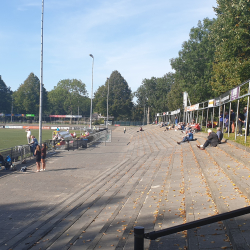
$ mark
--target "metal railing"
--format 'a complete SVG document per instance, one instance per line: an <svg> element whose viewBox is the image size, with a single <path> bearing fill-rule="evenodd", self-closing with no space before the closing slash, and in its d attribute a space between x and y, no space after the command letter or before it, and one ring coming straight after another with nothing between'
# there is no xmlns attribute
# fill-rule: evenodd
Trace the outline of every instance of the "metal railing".
<svg viewBox="0 0 250 250"><path fill-rule="evenodd" d="M144 227L139 227L141 226L134 227L134 250L143 250L144 248L144 239L147 239L154 240L160 237L161 237L176 233L186 230L193 229L197 227L204 226L213 223L225 220L244 215L250 213L250 206L247 207L235 210L221 214L209 217L191 222L184 224L165 229L160 230L158 231L154 231L147 233L144 232Z"/></svg>
<svg viewBox="0 0 250 250"><path fill-rule="evenodd" d="M103 140L104 137L105 139L107 134L106 130L101 130L103 131L98 131L91 133L88 137L84 138L59 141L53 140L46 140L42 143L46 143L47 151L51 151L68 150L75 150L81 148L87 148L88 143L90 145L96 142L104 141ZM27 144L25 145L16 146L14 147L0 150L0 152L4 159L8 156L10 156L12 162L20 162L33 156L33 150L31 146Z"/></svg>

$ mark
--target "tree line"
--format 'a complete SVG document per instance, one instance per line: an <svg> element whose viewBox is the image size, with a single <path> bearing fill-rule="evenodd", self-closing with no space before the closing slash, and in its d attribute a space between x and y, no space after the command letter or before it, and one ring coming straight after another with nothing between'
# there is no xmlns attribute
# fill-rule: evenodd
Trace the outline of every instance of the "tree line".
<svg viewBox="0 0 250 250"><path fill-rule="evenodd" d="M145 110L150 113L151 119L153 121L155 113L175 110L182 107L183 99L183 92L187 90L192 104L201 102L217 96L236 86L250 78L250 0L217 0L217 5L214 9L217 18L211 19L206 18L202 21L198 21L197 27L191 28L188 40L183 43L177 57L170 59L170 62L173 72L169 72L161 77L152 77L149 79L143 79L139 88L133 93L123 76L116 70L112 72L110 76L101 87L100 86L94 94L93 103L93 111L106 116L108 86L109 84L109 115L114 117L117 120L142 120L144 116ZM43 87L43 101L44 105L43 109L45 114L77 114L79 106L80 115L89 116L90 104L90 99L87 94L86 90L86 86L81 80L73 79L66 79L58 82L52 91L47 91ZM0 77L0 112L10 113L12 95L15 113L31 113L38 114L39 96L40 83L38 79L32 72L13 94Z"/></svg>
<svg viewBox="0 0 250 250"><path fill-rule="evenodd" d="M199 21L197 27L193 27L190 31L189 40L183 43L177 57L169 60L174 73L167 73L161 78L144 79L141 85L136 92L137 99L137 103L140 107L147 106L151 108L151 119L154 118L155 113L175 110L179 108L183 109L183 92L187 90L192 104L199 103L218 96L230 89L242 83L250 78L250 0L217 0L217 5L214 9L217 18L211 19L206 18L202 21Z"/></svg>
<svg viewBox="0 0 250 250"><path fill-rule="evenodd" d="M66 114L75 115L77 114L88 117L90 116L90 103L91 101L86 90L86 85L81 80L73 79L65 79L59 81L55 87L51 91L47 91L43 85L43 114L46 115L61 114L59 115ZM109 78L109 82L106 82L102 87L101 85L94 94L93 102L94 106L93 111L106 116L107 94L108 83L109 85L109 114L116 119L129 119L131 115L131 111L133 107L132 96L133 98L132 92L125 80L118 71L113 71ZM12 113L12 108L14 114L35 114L37 117L39 113L40 85L40 80L34 73L30 73L26 80L21 84L16 91L11 91L10 87L7 86L0 76L0 113L8 114Z"/></svg>

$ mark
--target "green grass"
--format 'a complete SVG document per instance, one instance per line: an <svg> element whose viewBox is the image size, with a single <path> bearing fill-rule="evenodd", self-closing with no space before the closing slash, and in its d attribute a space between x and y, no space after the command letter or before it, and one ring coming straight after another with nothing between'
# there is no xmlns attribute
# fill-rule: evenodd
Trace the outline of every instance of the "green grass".
<svg viewBox="0 0 250 250"><path fill-rule="evenodd" d="M18 145L22 145L27 144L27 139L25 129L0 129L0 150L9 148L14 147ZM52 134L53 130L42 130L42 141L48 140L52 139ZM39 142L39 130L37 129L33 129L32 131L31 129L31 134L35 136L38 140ZM77 131L75 132L78 134L81 132ZM75 131L70 131L70 133L73 133Z"/></svg>

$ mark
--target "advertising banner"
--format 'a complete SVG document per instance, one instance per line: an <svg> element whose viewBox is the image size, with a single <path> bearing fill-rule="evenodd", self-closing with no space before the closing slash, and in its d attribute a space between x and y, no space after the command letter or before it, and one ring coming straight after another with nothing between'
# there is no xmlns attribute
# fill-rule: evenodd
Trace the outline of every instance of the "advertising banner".
<svg viewBox="0 0 250 250"><path fill-rule="evenodd" d="M22 126L5 126L5 128L14 129L22 129L24 127Z"/></svg>
<svg viewBox="0 0 250 250"><path fill-rule="evenodd" d="M221 95L220 98L221 105L222 105L230 101L230 91L227 91L227 92Z"/></svg>
<svg viewBox="0 0 250 250"><path fill-rule="evenodd" d="M82 118L82 115L67 115L64 117L69 118Z"/></svg>
<svg viewBox="0 0 250 250"><path fill-rule="evenodd" d="M61 118L82 118L82 115L51 115L48 117Z"/></svg>
<svg viewBox="0 0 250 250"><path fill-rule="evenodd" d="M65 115L51 115L48 117L61 118L65 118L67 116Z"/></svg>
<svg viewBox="0 0 250 250"><path fill-rule="evenodd" d="M188 93L187 92L183 92L183 104L184 108L187 107L187 101Z"/></svg>
<svg viewBox="0 0 250 250"><path fill-rule="evenodd" d="M160 113L157 113L157 116L160 116Z"/></svg>
<svg viewBox="0 0 250 250"><path fill-rule="evenodd" d="M221 101L220 103L220 97L217 98L215 98L214 101L214 106L220 106Z"/></svg>
<svg viewBox="0 0 250 250"><path fill-rule="evenodd" d="M192 105L187 107L187 111L192 111L200 109L199 108L199 104L194 104L196 105Z"/></svg>
<svg viewBox="0 0 250 250"><path fill-rule="evenodd" d="M26 114L26 117L35 117L35 115L33 114Z"/></svg>
<svg viewBox="0 0 250 250"><path fill-rule="evenodd" d="M212 99L208 101L208 107L214 107L214 99Z"/></svg>
<svg viewBox="0 0 250 250"><path fill-rule="evenodd" d="M39 129L39 126L24 126L21 128L26 129Z"/></svg>
<svg viewBox="0 0 250 250"><path fill-rule="evenodd" d="M0 117L3 117L5 115L2 113L0 113Z"/></svg>
<svg viewBox="0 0 250 250"><path fill-rule="evenodd" d="M0 130L2 128L5 128L5 126L0 126Z"/></svg>
<svg viewBox="0 0 250 250"><path fill-rule="evenodd" d="M238 98L240 93L239 92L239 87L237 87L231 90L231 101L236 100Z"/></svg>
<svg viewBox="0 0 250 250"><path fill-rule="evenodd" d="M171 111L171 115L174 115L180 113L180 109L178 109L174 111Z"/></svg>

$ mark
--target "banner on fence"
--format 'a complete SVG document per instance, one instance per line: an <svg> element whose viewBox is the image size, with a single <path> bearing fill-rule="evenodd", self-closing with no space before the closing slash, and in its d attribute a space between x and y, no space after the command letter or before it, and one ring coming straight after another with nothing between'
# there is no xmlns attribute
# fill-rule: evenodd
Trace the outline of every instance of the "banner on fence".
<svg viewBox="0 0 250 250"><path fill-rule="evenodd" d="M2 113L0 113L0 117L3 117L5 115Z"/></svg>
<svg viewBox="0 0 250 250"><path fill-rule="evenodd" d="M212 99L208 101L208 107L214 107L214 99Z"/></svg>
<svg viewBox="0 0 250 250"><path fill-rule="evenodd" d="M22 126L5 126L5 128L14 129L22 129L24 127Z"/></svg>
<svg viewBox="0 0 250 250"><path fill-rule="evenodd" d="M0 130L2 128L5 128L5 126L0 126Z"/></svg>
<svg viewBox="0 0 250 250"><path fill-rule="evenodd" d="M227 91L227 92L221 95L220 98L221 105L222 105L230 101L230 91Z"/></svg>
<svg viewBox="0 0 250 250"><path fill-rule="evenodd" d="M231 90L231 101L236 100L239 96L240 92L239 94L240 90L239 92L239 87L237 87Z"/></svg>
<svg viewBox="0 0 250 250"><path fill-rule="evenodd" d="M175 115L179 113L180 113L180 109L178 109L174 111L171 111L171 115Z"/></svg>
<svg viewBox="0 0 250 250"><path fill-rule="evenodd" d="M214 106L220 106L221 101L220 103L220 97L217 98L215 98L214 101Z"/></svg>
<svg viewBox="0 0 250 250"><path fill-rule="evenodd" d="M187 92L183 92L183 102L184 110L187 106L187 102L188 94Z"/></svg>
<svg viewBox="0 0 250 250"><path fill-rule="evenodd" d="M188 106L186 109L186 111L192 111L200 109L199 108L199 104L195 104L195 105Z"/></svg>
<svg viewBox="0 0 250 250"><path fill-rule="evenodd" d="M82 115L51 115L48 117L61 118L82 118Z"/></svg>

